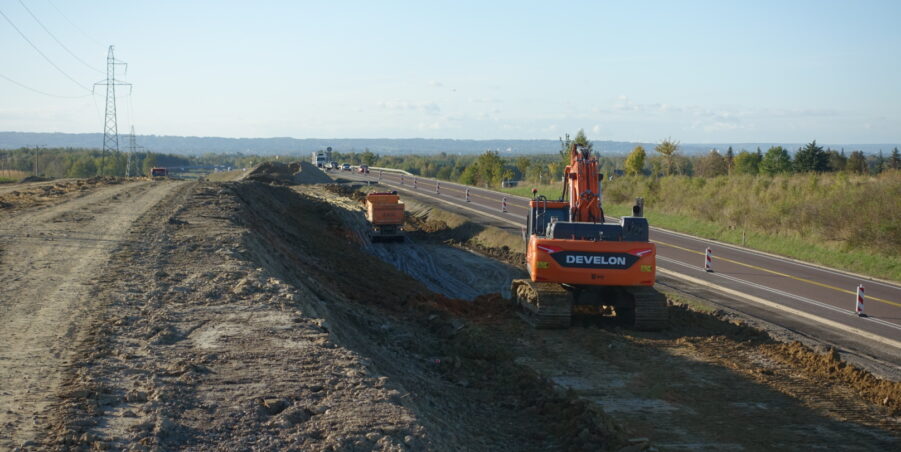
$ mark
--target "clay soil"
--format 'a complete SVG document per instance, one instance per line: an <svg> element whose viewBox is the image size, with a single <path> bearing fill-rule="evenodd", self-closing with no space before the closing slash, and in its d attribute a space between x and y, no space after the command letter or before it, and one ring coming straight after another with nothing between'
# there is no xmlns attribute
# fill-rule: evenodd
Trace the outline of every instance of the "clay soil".
<svg viewBox="0 0 901 452"><path fill-rule="evenodd" d="M520 276L515 251L466 236L469 226L448 228L448 219L423 213L410 221L411 238L403 244L368 244L358 194L319 186L285 187L252 182L107 181L67 190L48 183L0 193L0 279L0 449L47 450L583 450L892 450L898 448L901 386L860 372L831 355L777 341L737 319L688 308L674 295L673 328L660 333L639 333L592 321L566 331L536 331L526 327L502 293L511 278Z"/></svg>

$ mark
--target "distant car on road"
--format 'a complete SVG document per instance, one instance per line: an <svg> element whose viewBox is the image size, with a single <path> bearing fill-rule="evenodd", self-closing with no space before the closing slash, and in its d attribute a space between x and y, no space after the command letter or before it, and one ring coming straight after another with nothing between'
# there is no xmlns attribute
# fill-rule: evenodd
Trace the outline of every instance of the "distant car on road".
<svg viewBox="0 0 901 452"><path fill-rule="evenodd" d="M369 169L368 165L363 164L365 165L360 165L358 170L360 173L367 174L369 173Z"/></svg>
<svg viewBox="0 0 901 452"><path fill-rule="evenodd" d="M347 163L343 163L345 164L342 164L341 169L344 171L351 171L351 165Z"/></svg>

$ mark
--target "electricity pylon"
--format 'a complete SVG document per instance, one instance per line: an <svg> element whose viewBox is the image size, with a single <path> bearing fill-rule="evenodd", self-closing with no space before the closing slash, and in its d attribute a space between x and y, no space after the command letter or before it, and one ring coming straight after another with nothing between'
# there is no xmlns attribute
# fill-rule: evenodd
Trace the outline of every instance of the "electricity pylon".
<svg viewBox="0 0 901 452"><path fill-rule="evenodd" d="M105 167L105 161L107 152L119 152L117 124L115 86L122 85L133 86L129 83L120 81L115 79L115 65L125 65L127 73L127 64L123 62L116 60L114 56L114 46L110 45L108 49L107 64L107 78L94 84L95 88L97 85L106 86L106 102L103 146L101 164L98 170L98 175L103 175L103 171Z"/></svg>

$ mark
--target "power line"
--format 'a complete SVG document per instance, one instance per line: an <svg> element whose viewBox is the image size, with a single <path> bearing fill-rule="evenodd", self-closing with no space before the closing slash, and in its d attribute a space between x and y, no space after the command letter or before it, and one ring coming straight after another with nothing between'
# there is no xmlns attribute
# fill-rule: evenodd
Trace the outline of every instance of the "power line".
<svg viewBox="0 0 901 452"><path fill-rule="evenodd" d="M77 60L85 66L94 71L102 74L104 72L96 68L87 63L82 59L75 54L56 37L33 13L25 4L22 0L18 0L21 5L31 16L45 31L49 35L68 53Z"/></svg>
<svg viewBox="0 0 901 452"><path fill-rule="evenodd" d="M2 10L0 10L0 13L4 18L19 34L33 48L50 64L62 74L73 82L87 91L92 91L84 85L79 82L64 71L51 60L16 26Z"/></svg>
<svg viewBox="0 0 901 452"><path fill-rule="evenodd" d="M51 0L47 0L51 5L66 21L90 40L97 44L102 46L103 44L95 39L89 35L82 29L69 19Z"/></svg>
<svg viewBox="0 0 901 452"><path fill-rule="evenodd" d="M82 95L78 96L66 96L49 93L30 87L4 75L0 73L0 77L20 87L33 92L44 95L57 98L72 99L83 98L91 96L91 94Z"/></svg>

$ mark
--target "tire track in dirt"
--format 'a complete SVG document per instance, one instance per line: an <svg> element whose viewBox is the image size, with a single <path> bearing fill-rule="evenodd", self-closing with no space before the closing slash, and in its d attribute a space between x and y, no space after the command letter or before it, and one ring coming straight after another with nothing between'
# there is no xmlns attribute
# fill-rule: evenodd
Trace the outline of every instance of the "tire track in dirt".
<svg viewBox="0 0 901 452"><path fill-rule="evenodd" d="M3 384L0 394L0 448L11 448L31 444L43 427L47 406L54 401L62 372L70 363L71 344L81 332L79 327L96 307L87 294L92 281L117 246L129 238L125 233L136 218L151 208L179 184L175 182L158 183L139 182L103 186L82 197L46 208L21 211L0 221L0 246L3 250L0 271L0 380Z"/></svg>

